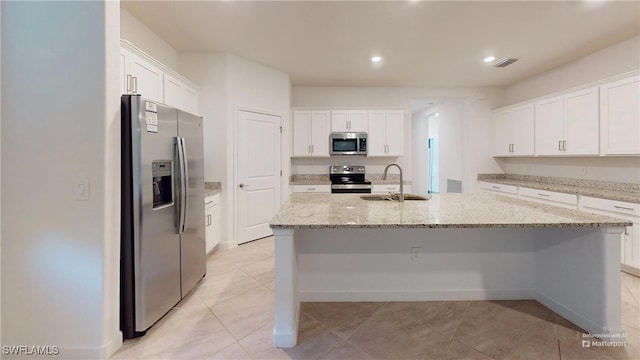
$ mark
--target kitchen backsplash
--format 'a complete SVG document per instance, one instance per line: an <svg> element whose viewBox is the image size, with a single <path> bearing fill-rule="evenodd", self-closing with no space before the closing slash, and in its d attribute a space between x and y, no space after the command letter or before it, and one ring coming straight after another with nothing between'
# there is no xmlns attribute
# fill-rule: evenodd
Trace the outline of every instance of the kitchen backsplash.
<svg viewBox="0 0 640 360"><path fill-rule="evenodd" d="M510 158L499 161L500 166L505 173L527 175L605 181L631 183L640 184L640 157L636 156L630 156L622 157L605 157L607 158L593 157L539 158Z"/></svg>
<svg viewBox="0 0 640 360"><path fill-rule="evenodd" d="M371 158L363 156L333 156L329 158L292 158L291 163L291 174L329 174L329 166L334 165L365 165L367 174L382 174L387 164L394 163L398 163L402 168L404 173L409 174L408 166L402 162L402 157L395 158L391 157L385 158ZM394 167L389 170L389 174L395 174L399 171Z"/></svg>

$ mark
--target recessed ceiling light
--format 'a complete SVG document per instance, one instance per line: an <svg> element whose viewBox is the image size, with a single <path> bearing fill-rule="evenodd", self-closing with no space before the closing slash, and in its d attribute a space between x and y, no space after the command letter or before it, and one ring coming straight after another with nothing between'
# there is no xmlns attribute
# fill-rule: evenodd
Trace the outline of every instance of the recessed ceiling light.
<svg viewBox="0 0 640 360"><path fill-rule="evenodd" d="M488 56L484 58L484 62L487 63L495 60L495 56Z"/></svg>
<svg viewBox="0 0 640 360"><path fill-rule="evenodd" d="M382 58L381 56L373 56L371 59L371 60L373 63L377 63L381 62Z"/></svg>
<svg viewBox="0 0 640 360"><path fill-rule="evenodd" d="M438 116L440 114L437 112L433 115Z"/></svg>

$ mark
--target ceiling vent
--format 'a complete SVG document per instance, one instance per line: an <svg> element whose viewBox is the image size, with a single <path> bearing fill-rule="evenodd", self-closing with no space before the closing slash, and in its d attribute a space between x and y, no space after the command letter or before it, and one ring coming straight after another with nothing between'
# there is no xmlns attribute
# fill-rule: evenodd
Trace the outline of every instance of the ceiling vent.
<svg viewBox="0 0 640 360"><path fill-rule="evenodd" d="M499 68L503 68L508 66L517 61L519 60L516 58L505 58L492 65L495 67Z"/></svg>

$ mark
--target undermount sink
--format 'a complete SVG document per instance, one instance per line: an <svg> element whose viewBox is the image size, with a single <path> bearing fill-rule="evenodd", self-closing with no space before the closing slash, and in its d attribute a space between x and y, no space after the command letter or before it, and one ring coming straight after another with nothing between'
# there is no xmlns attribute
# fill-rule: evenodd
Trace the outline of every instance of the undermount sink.
<svg viewBox="0 0 640 360"><path fill-rule="evenodd" d="M380 195L361 195L360 198L364 200L371 201L397 201L397 195L393 196L389 194L382 194ZM418 200L423 201L428 200L428 199L422 196L417 195L413 194L404 194L404 199L405 201L412 200Z"/></svg>

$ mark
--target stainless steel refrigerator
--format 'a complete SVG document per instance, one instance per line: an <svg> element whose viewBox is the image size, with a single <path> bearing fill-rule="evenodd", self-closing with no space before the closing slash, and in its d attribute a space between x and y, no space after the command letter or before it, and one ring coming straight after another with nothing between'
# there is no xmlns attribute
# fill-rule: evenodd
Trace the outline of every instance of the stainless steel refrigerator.
<svg viewBox="0 0 640 360"><path fill-rule="evenodd" d="M203 145L202 118L158 103L136 95L123 95L121 99L122 128L121 271L121 329L125 338L133 338L141 335L184 297L206 273L205 247Z"/></svg>

